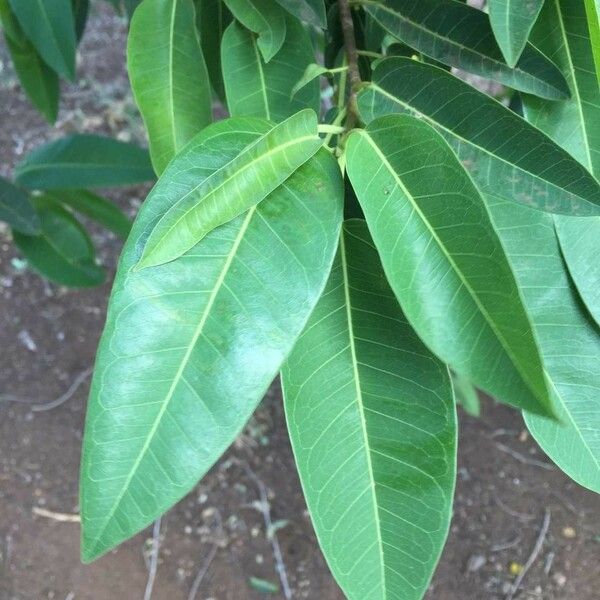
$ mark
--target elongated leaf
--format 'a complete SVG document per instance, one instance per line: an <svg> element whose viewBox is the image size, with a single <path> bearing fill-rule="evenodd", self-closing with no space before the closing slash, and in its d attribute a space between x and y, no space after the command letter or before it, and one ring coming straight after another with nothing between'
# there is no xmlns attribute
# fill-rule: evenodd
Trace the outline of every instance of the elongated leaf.
<svg viewBox="0 0 600 600"><path fill-rule="evenodd" d="M534 437L551 458L576 482L600 493L600 413L598 401L600 394L600 346L597 328L585 310L568 278L555 234L552 216L490 196L486 197L494 221L524 296L525 303L535 328L553 398L553 404L559 416L560 423L525 412L525 420Z"/></svg>
<svg viewBox="0 0 600 600"><path fill-rule="evenodd" d="M258 35L257 46L260 51L265 62L268 63L280 50L286 38L286 19L283 9L273 0L223 0L230 10L234 17L248 29Z"/></svg>
<svg viewBox="0 0 600 600"><path fill-rule="evenodd" d="M221 63L221 42L223 34L232 17L222 0L195 0L196 12L196 20L200 36L201 48L214 92L221 100L225 100L225 93Z"/></svg>
<svg viewBox="0 0 600 600"><path fill-rule="evenodd" d="M86 26L89 12L90 0L71 0L75 27L76 39L78 43L83 36Z"/></svg>
<svg viewBox="0 0 600 600"><path fill-rule="evenodd" d="M46 194L57 202L65 205L77 212L90 218L112 231L125 240L131 228L131 221L115 204L87 190L60 190Z"/></svg>
<svg viewBox="0 0 600 600"><path fill-rule="evenodd" d="M62 189L78 189L88 187L106 187L136 184L153 180L154 174L147 151L135 145L100 136L87 134L75 134L45 144L33 150L15 168L15 180L26 188L43 190Z"/></svg>
<svg viewBox="0 0 600 600"><path fill-rule="evenodd" d="M57 73L46 65L33 45L25 35L9 5L7 0L0 0L0 18L5 34L6 41L16 73L27 96L35 107L39 110L50 123L54 123L58 114L59 92L59 82Z"/></svg>
<svg viewBox="0 0 600 600"><path fill-rule="evenodd" d="M316 63L310 63L306 68L301 78L297 81L292 90L291 94L294 96L298 91L311 82L316 79L323 75L331 74L331 70Z"/></svg>
<svg viewBox="0 0 600 600"><path fill-rule="evenodd" d="M389 281L408 319L424 341L439 357L483 390L512 405L544 414L552 413L536 342L513 275L485 205L477 189L447 143L427 124L406 115L392 115L373 121L366 130L356 130L349 137L347 148L347 164L348 174L363 209Z"/></svg>
<svg viewBox="0 0 600 600"><path fill-rule="evenodd" d="M23 191L4 178L0 177L0 221L4 221L10 225L12 229L28 235L34 235L40 232L40 223L39 218L29 199L28 195Z"/></svg>
<svg viewBox="0 0 600 600"><path fill-rule="evenodd" d="M579 293L590 313L600 326L600 265L598 258L600 251L600 218L586 219L571 219L564 217L555 221L555 223L561 249L570 273Z"/></svg>
<svg viewBox="0 0 600 600"><path fill-rule="evenodd" d="M61 75L74 81L75 75L75 62L76 40L74 19L71 0L9 0L12 9L26 35L46 63Z"/></svg>
<svg viewBox="0 0 600 600"><path fill-rule="evenodd" d="M592 47L597 76L600 81L600 0L584 0L585 4L588 27L590 34L590 38L592 42Z"/></svg>
<svg viewBox="0 0 600 600"><path fill-rule="evenodd" d="M75 218L52 200L43 196L34 198L33 202L41 223L41 229L39 235L31 236L14 231L14 241L31 266L50 280L63 285L74 287L87 287L101 284L105 278L104 270L95 262L95 252L91 241L85 230Z"/></svg>
<svg viewBox="0 0 600 600"><path fill-rule="evenodd" d="M477 390L467 378L457 373L452 373L451 375L452 385L456 402L457 404L462 406L466 413L474 417L480 417L480 402Z"/></svg>
<svg viewBox="0 0 600 600"><path fill-rule="evenodd" d="M384 4L367 4L364 9L395 37L424 54L447 65L460 68L475 74L497 81L515 89L551 99L563 99L568 97L569 90L564 78L555 65L531 45L527 44L516 67L512 68L504 63L503 57L494 37L488 17L485 13L456 0L389 0Z"/></svg>
<svg viewBox="0 0 600 600"><path fill-rule="evenodd" d="M482 191L547 211L582 216L600 214L600 185L586 169L549 138L503 105L441 69L406 58L394 57L379 62L374 73L374 83L360 93L358 101L362 118L367 122L381 115L404 112L420 116L436 128L451 145Z"/></svg>
<svg viewBox="0 0 600 600"><path fill-rule="evenodd" d="M276 0L284 9L297 18L316 27L322 28L326 28L327 21L324 0Z"/></svg>
<svg viewBox="0 0 600 600"><path fill-rule="evenodd" d="M213 175L182 195L175 196L172 206L160 219L148 238L138 268L154 266L176 259L195 245L208 233L216 227L231 220L262 200L282 183L299 167L315 154L322 144L317 132L317 118L314 112L307 109L271 129L248 147L243 149L235 159L220 166Z"/></svg>
<svg viewBox="0 0 600 600"><path fill-rule="evenodd" d="M178 194L190 190L240 153L242 149L268 131L271 125L259 119L224 120L208 127L185 148L180 158L188 157L185 170L175 162L167 168L155 190L142 207L124 249L109 306L107 323L97 358L84 439L81 498L84 560L92 560L150 523L196 484L241 430L286 357L305 324L324 287L336 247L342 216L342 182L335 160L323 149L267 198L244 215L211 232L182 258L153 269L135 270L145 238L160 216L171 207L175 186Z"/></svg>
<svg viewBox="0 0 600 600"><path fill-rule="evenodd" d="M493 31L505 59L509 66L514 67L518 61L525 47L530 32L544 3L544 0L489 0L488 5L490 20Z"/></svg>
<svg viewBox="0 0 600 600"><path fill-rule="evenodd" d="M412 330L388 285L364 221L348 221L344 226L339 250L327 287L282 372L288 426L301 481L319 541L330 567L348 599L361 600L365 598L415 600L422 598L446 538L451 513L456 467L456 419L448 369L430 353Z"/></svg>
<svg viewBox="0 0 600 600"><path fill-rule="evenodd" d="M160 175L168 163L190 139L211 121L211 93L208 75L201 49L195 22L195 10L193 0L144 0L132 18L127 49L129 77L136 100L148 131L152 161L156 173Z"/></svg>
<svg viewBox="0 0 600 600"><path fill-rule="evenodd" d="M235 22L230 25L225 32L222 43L222 60L224 81L229 111L232 116L253 116L262 117L278 122L305 108L311 108L318 113L320 104L319 84L316 80L308 84L292 97L292 90L297 81L301 78L307 66L315 61L311 46L310 37L300 24L292 19L287 19L286 40L282 49L269 63L265 63L257 49L256 42L252 34Z"/></svg>

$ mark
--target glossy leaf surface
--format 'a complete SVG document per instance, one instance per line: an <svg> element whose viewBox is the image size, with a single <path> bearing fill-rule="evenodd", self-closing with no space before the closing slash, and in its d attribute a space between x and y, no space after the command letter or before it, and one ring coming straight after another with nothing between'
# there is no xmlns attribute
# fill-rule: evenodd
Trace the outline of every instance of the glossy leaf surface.
<svg viewBox="0 0 600 600"><path fill-rule="evenodd" d="M131 221L114 203L109 201L98 195L86 190L60 190L53 192L49 192L48 196L52 197L55 201L67 206L76 212L86 216L100 224L125 240L131 228Z"/></svg>
<svg viewBox="0 0 600 600"><path fill-rule="evenodd" d="M347 164L348 174L362 207L389 281L409 321L428 347L455 370L501 401L542 414L552 413L543 371L531 325L522 303L520 293L486 207L476 187L444 139L426 123L406 115L393 115L375 120L364 130L356 130L350 135L347 146Z"/></svg>
<svg viewBox="0 0 600 600"><path fill-rule="evenodd" d="M269 63L265 63L258 51L254 36L237 23L232 23L225 32L222 43L222 60L224 81L228 108L232 116L252 116L261 117L278 122L305 108L311 108L318 113L320 105L319 84L315 79L292 96L292 91L296 83L302 76L307 66L315 61L309 35L299 23L292 19L287 19L285 43L281 50Z"/></svg>
<svg viewBox="0 0 600 600"><path fill-rule="evenodd" d="M32 236L14 232L14 242L32 267L45 277L59 284L74 287L86 287L100 285L105 279L105 272L95 261L95 252L91 241L85 230L75 218L51 199L44 197L32 199L41 224L40 234Z"/></svg>
<svg viewBox="0 0 600 600"><path fill-rule="evenodd" d="M12 229L28 235L36 235L40 230L40 222L35 210L32 205L28 195L22 190L13 185L10 181L0 177L0 221L4 221L10 225Z"/></svg>
<svg viewBox="0 0 600 600"><path fill-rule="evenodd" d="M597 327L590 317L569 280L555 233L552 216L490 196L487 199L496 226L524 296L525 303L535 328L553 399L560 422L525 413L525 420L535 439L562 470L579 483L600 493L600 413L598 399L600 395L600 346Z"/></svg>
<svg viewBox="0 0 600 600"><path fill-rule="evenodd" d="M0 0L0 19L5 35L5 40L16 72L20 82L27 96L35 107L39 110L50 123L54 123L57 117L59 100L59 84L58 75L43 61L35 48L25 35L9 5L8 0Z"/></svg>
<svg viewBox="0 0 600 600"><path fill-rule="evenodd" d="M334 575L349 600L419 600L426 589L446 538L451 513L456 467L456 418L448 370L421 342L402 313L386 278L364 221L353 220L345 223L338 252L326 289L281 373L288 427L301 480L319 542Z"/></svg>
<svg viewBox="0 0 600 600"><path fill-rule="evenodd" d="M530 32L544 3L544 0L488 0L488 8L491 25L496 39L507 63L512 67L516 65L525 47Z"/></svg>
<svg viewBox="0 0 600 600"><path fill-rule="evenodd" d="M358 102L362 118L368 123L376 117L392 113L407 113L420 116L438 130L451 145L482 191L547 211L582 216L600 214L600 185L585 168L548 137L505 106L441 69L406 58L394 57L380 62L375 69L373 83L359 94Z"/></svg>
<svg viewBox="0 0 600 600"><path fill-rule="evenodd" d="M569 96L569 90L564 78L556 66L530 44L526 45L521 58L514 69L506 65L496 41L487 15L481 11L457 0L387 0L385 4L367 4L364 9L396 38L435 60L499 82L512 88L550 99L563 99Z"/></svg>
<svg viewBox="0 0 600 600"><path fill-rule="evenodd" d="M297 18L316 27L325 28L327 19L324 0L276 0L284 9Z"/></svg>
<svg viewBox="0 0 600 600"><path fill-rule="evenodd" d="M169 193L176 183L180 191L193 189L271 128L266 121L255 119L232 119L209 126L183 150L181 158L187 157L187 168L171 164L141 209L124 249L109 306L107 323L99 349L87 418L83 458L81 498L84 560L92 560L153 521L192 488L240 432L300 334L325 285L336 248L342 216L342 182L336 161L323 149L260 204L211 233L179 260L151 269L135 270L147 234L171 205Z"/></svg>
<svg viewBox="0 0 600 600"><path fill-rule="evenodd" d="M152 162L156 173L160 175L168 163L183 147L189 140L211 121L211 89L195 23L195 10L193 0L144 0L135 13L131 22L127 50L128 72L134 94L148 132Z"/></svg>
<svg viewBox="0 0 600 600"><path fill-rule="evenodd" d="M155 178L148 151L135 145L100 136L88 134L74 134L42 145L33 150L15 167L15 180L26 188L43 190L62 189L74 189L130 185L153 180Z"/></svg>
<svg viewBox="0 0 600 600"><path fill-rule="evenodd" d="M260 51L265 62L269 62L280 50L286 38L286 19L284 11L275 0L223 0L235 18L247 29L257 34L257 46Z"/></svg>
<svg viewBox="0 0 600 600"><path fill-rule="evenodd" d="M71 0L9 0L12 9L26 35L46 63L61 75L71 80L75 79L75 62L76 40L74 19Z"/></svg>
<svg viewBox="0 0 600 600"><path fill-rule="evenodd" d="M138 268L155 266L176 259L195 245L208 233L216 227L231 220L262 200L282 183L299 167L318 151L323 143L317 132L317 116L312 110L305 110L276 125L242 151L231 161L224 163L208 178L184 193L175 186L169 194L171 200L170 207L158 222L147 240ZM180 168L186 168L188 159L185 157L174 162ZM164 187L160 187L152 193L164 193Z"/></svg>

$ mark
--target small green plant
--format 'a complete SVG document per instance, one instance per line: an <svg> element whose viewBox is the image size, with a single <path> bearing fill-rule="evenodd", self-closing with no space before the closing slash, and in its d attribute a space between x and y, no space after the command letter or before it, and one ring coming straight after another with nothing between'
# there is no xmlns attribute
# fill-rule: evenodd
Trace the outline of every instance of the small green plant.
<svg viewBox="0 0 600 600"><path fill-rule="evenodd" d="M81 474L82 558L90 562L151 523L195 486L241 431L275 377L281 372L288 428L303 488L320 545L336 580L350 599L417 600L425 593L448 533L456 474L456 397L475 413L479 410L474 386L521 411L532 434L551 459L579 484L600 493L600 270L597 259L600 241L600 28L595 0L488 1L489 14L457 0L387 0L383 2L337 0L143 0L133 13L128 40L128 69L134 95L148 132L151 162L158 179L136 218L121 257L98 352L87 415ZM72 145L98 142L79 137L34 151L17 169L16 182L29 190L53 190L70 181L76 189L149 179L149 159L140 149L107 147L94 155L112 166L53 171L57 152L75 163L90 152L72 151ZM47 56L27 23L35 2L9 1L30 47ZM461 79L465 71L504 85L510 107ZM5 188L0 206L21 205L26 223L35 221L22 193ZM213 101L221 101L231 116L211 124ZM47 57L56 72L70 76L70 60ZM71 7L70 1L46 2L52 17ZM38 219L54 200L35 197Z"/></svg>

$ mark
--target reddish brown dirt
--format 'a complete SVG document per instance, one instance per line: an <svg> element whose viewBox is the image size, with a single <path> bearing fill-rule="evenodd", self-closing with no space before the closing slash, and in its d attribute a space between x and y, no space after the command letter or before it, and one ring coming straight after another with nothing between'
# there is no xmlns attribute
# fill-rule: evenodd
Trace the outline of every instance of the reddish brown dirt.
<svg viewBox="0 0 600 600"><path fill-rule="evenodd" d="M142 598L148 577L147 558L151 532L145 532L90 566L81 565L78 558L79 524L58 521L39 514L39 509L77 515L78 465L88 382L84 383L62 406L45 412L33 412L30 405L58 398L91 363L103 322L109 284L95 290L71 291L48 284L18 263L6 229L0 231L0 397L0 509L0 600L114 600ZM515 412L486 402L480 421L461 415L458 489L451 535L427 598L431 600L502 600L514 578L510 567L525 563L536 541L545 511L550 511L550 528L540 555L525 578L520 599L595 600L600 588L600 500L551 467L524 429L520 416ZM186 600L195 575L214 553L196 597L200 600L251 600L266 597L249 584L253 576L278 584L274 558L261 516L252 504L258 497L257 485L234 460L245 461L268 489L273 520L289 521L277 534L295 599L334 600L344 598L330 576L316 542L301 493L285 431L278 385L274 386L242 436L193 493L171 510L161 521L159 558L153 596L154 600ZM104 8L96 12L82 45L78 86L66 86L58 128L49 129L24 100L3 48L0 44L0 172L7 176L22 154L41 141L75 130L97 131L139 139L143 133L129 94L123 66L125 24ZM112 273L120 244L108 234L94 230L101 257ZM130 190L110 195L133 214L145 190ZM548 468L520 461L541 460Z"/></svg>

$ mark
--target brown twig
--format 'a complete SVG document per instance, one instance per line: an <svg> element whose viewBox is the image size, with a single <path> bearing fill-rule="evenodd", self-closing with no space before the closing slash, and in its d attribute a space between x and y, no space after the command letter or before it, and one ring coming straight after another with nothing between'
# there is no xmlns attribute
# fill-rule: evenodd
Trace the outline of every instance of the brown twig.
<svg viewBox="0 0 600 600"><path fill-rule="evenodd" d="M533 549L527 561L513 583L506 597L506 600L513 600L521 585L524 578L529 570L535 562L541 552L545 539L547 535L550 523L550 511L546 509L540 532L536 541Z"/></svg>
<svg viewBox="0 0 600 600"><path fill-rule="evenodd" d="M201 585L218 551L219 545L215 540L211 548L211 549L195 577L189 592L187 600L195 600ZM222 518L220 512L214 508L214 512L218 527L218 533L222 534Z"/></svg>
<svg viewBox="0 0 600 600"><path fill-rule="evenodd" d="M148 578L144 594L144 600L149 600L151 599L158 566L158 560L160 544L160 536L161 518L159 517L154 523L153 529L152 544L150 557L149 572Z"/></svg>
<svg viewBox="0 0 600 600"><path fill-rule="evenodd" d="M504 444L498 442L494 445L496 445L497 449L513 457L517 461L527 465L539 467L548 470L554 470L554 467L548 463L529 458L523 455Z"/></svg>
<svg viewBox="0 0 600 600"><path fill-rule="evenodd" d="M56 408L61 405L72 397L79 387L91 374L93 370L93 367L89 367L80 373L74 380L67 391L55 400L44 404L36 404L31 407L31 410L35 412L47 411Z"/></svg>
<svg viewBox="0 0 600 600"><path fill-rule="evenodd" d="M79 523L81 520L79 514L72 514L57 512L34 506L31 511L34 515L46 518L60 522L64 522Z"/></svg>
<svg viewBox="0 0 600 600"><path fill-rule="evenodd" d="M357 92L361 84L361 80L358 62L358 53L356 43L355 32L351 9L348 0L338 0L340 20L344 41L345 50L348 67L348 76L350 88L347 106L347 114L346 127L348 130L352 129L358 120Z"/></svg>

